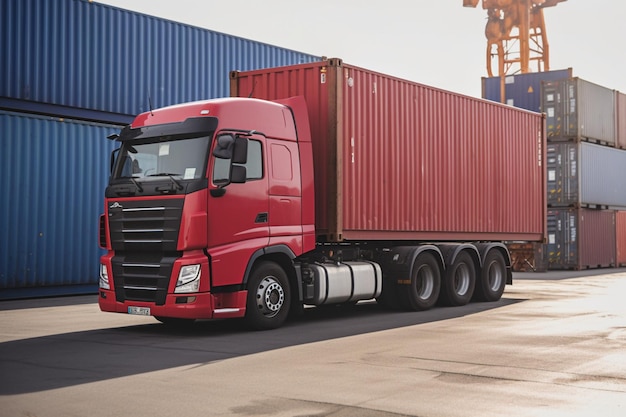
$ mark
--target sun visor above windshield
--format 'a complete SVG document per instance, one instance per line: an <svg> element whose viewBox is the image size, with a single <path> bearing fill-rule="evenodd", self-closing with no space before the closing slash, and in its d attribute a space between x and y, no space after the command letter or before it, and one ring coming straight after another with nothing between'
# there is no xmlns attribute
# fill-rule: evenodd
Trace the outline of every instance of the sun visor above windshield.
<svg viewBox="0 0 626 417"><path fill-rule="evenodd" d="M171 123L133 128L130 125L123 128L118 139L120 142L156 137L169 137L174 136L178 137L195 136L212 132L217 128L218 120L213 117L195 117L186 119L185 122Z"/></svg>

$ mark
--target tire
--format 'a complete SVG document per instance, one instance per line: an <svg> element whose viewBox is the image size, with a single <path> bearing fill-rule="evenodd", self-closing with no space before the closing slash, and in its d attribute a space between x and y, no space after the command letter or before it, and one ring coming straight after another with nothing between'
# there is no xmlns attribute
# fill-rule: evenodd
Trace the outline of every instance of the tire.
<svg viewBox="0 0 626 417"><path fill-rule="evenodd" d="M410 280L401 285L397 285L397 293L398 301L402 308L413 311L421 311L430 309L437 301L441 286L441 274L438 262L432 254L428 253L422 253L418 255L413 264Z"/></svg>
<svg viewBox="0 0 626 417"><path fill-rule="evenodd" d="M446 270L442 281L441 292L439 301L444 305L451 306L461 306L469 303L473 295L476 283L476 268L471 256L468 252L464 251L458 254L455 260Z"/></svg>
<svg viewBox="0 0 626 417"><path fill-rule="evenodd" d="M168 326L175 327L183 328L192 326L195 322L195 319L174 318L170 317L154 316L156 320Z"/></svg>
<svg viewBox="0 0 626 417"><path fill-rule="evenodd" d="M284 270L276 263L267 261L263 261L255 267L250 276L248 286L247 304L245 317L247 322L250 327L256 330L266 330L278 328L284 323L288 315L291 302L291 293L288 279Z"/></svg>
<svg viewBox="0 0 626 417"><path fill-rule="evenodd" d="M497 301L501 298L505 288L506 282L506 264L502 254L499 250L493 249L486 256L480 276L476 284L475 294L474 298L478 301L490 302Z"/></svg>

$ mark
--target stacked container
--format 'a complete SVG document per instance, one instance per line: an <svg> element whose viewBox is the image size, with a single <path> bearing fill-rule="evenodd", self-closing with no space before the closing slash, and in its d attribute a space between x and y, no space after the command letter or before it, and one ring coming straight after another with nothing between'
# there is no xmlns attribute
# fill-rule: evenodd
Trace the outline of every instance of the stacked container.
<svg viewBox="0 0 626 417"><path fill-rule="evenodd" d="M584 207L600 209L615 209L626 207L626 151L586 142L549 142L547 149L547 175L548 203L549 207Z"/></svg>
<svg viewBox="0 0 626 417"><path fill-rule="evenodd" d="M548 239L545 252L549 269L575 269L598 268L618 266L617 251L618 235L615 210L626 208L626 153L622 148L619 130L624 125L619 93L605 87L577 78L565 78L542 82L542 110L546 115L548 142L547 166L548 170Z"/></svg>
<svg viewBox="0 0 626 417"><path fill-rule="evenodd" d="M541 90L542 82L547 81L553 81L573 77L573 72L571 68L568 69L520 74L512 75L508 75L503 78L499 77L482 77L482 97L489 100L503 103L512 106L536 112L541 112ZM504 90L504 101L503 99L502 90Z"/></svg>
<svg viewBox="0 0 626 417"><path fill-rule="evenodd" d="M580 269L612 267L616 265L616 253L615 210L596 210L580 208L560 208L548 210L548 241L546 245L546 256L549 269Z"/></svg>
<svg viewBox="0 0 626 417"><path fill-rule="evenodd" d="M11 136L3 136L2 147L5 157L0 168L0 174L5 180L0 183L0 195L4 196L6 204L0 204L0 291L2 298L12 298L41 293L47 295L89 292L98 280L98 261L101 251L97 246L98 224L96 214L103 210L102 189L106 186L109 161L108 154L113 150L115 143L103 138L120 130L117 125L80 121L0 110L0 124L2 132L9 132Z"/></svg>
<svg viewBox="0 0 626 417"><path fill-rule="evenodd" d="M616 236L616 267L626 267L626 211L622 210L615 212ZM622 149L626 149L626 94L619 92L615 92L616 114L616 147ZM626 183L626 178L622 178L622 182Z"/></svg>
<svg viewBox="0 0 626 417"><path fill-rule="evenodd" d="M541 107L546 116L548 141L587 141L615 147L616 143L615 126L615 91L578 78L567 78L555 81L542 81L542 100Z"/></svg>
<svg viewBox="0 0 626 417"><path fill-rule="evenodd" d="M573 76L571 69L561 70L482 79L483 97L501 102L501 87L505 88L506 104L546 113L547 139L547 192L549 241L541 248L525 242L513 242L508 246L514 258L519 258L518 268L525 271L530 266L539 271L543 265L550 269L579 269L626 265L626 222L620 210L626 210L626 95L591 82ZM544 263L539 259L543 255Z"/></svg>
<svg viewBox="0 0 626 417"><path fill-rule="evenodd" d="M489 100L503 103L512 106L536 112L541 112L542 100L542 83L546 81L554 81L573 77L572 68L567 69L510 75L503 77L496 77L482 78L482 97ZM547 267L547 259L544 255L545 245L536 242L515 241L506 243L512 258L512 267L514 271L544 271Z"/></svg>
<svg viewBox="0 0 626 417"><path fill-rule="evenodd" d="M97 290L100 250L97 243L97 222L103 207L103 193L109 174L109 155L115 144L105 137L132 121L135 115L152 107L159 107L183 102L229 96L229 71L253 69L317 61L319 57L83 0L3 0L0 22L0 141L4 154L0 170L5 180L0 187L1 198L11 203L0 206L0 299L40 295L67 294Z"/></svg>

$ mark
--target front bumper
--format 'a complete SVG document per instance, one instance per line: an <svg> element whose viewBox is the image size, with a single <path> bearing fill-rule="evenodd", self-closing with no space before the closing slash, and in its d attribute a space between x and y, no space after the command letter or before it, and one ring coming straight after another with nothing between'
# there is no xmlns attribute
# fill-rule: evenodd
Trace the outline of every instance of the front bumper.
<svg viewBox="0 0 626 417"><path fill-rule="evenodd" d="M247 291L242 291L221 294L201 293L181 295L177 294L167 294L165 305L158 305L154 303L135 301L116 302L114 291L100 289L99 304L101 310L106 312L129 313L129 307L142 307L149 308L150 316L157 316L190 319L208 319L235 318L245 316Z"/></svg>
<svg viewBox="0 0 626 417"><path fill-rule="evenodd" d="M129 279L113 267L114 254L111 252L101 257L101 262L109 271L113 271L109 276L110 289L99 288L99 306L102 311L132 314L146 314L154 316L188 319L208 319L244 317L246 309L247 291L239 291L224 293L212 293L210 287L209 268L207 259L203 252L195 252L187 253L182 257L173 260L173 266L169 269L170 273L163 275L158 279L163 282L153 292L161 292L161 297L145 297L143 293L149 293L147 289L139 293L134 286L129 285ZM201 278L199 292L191 293L175 293L176 279L183 265L201 264ZM163 269L157 266L154 270L159 271Z"/></svg>

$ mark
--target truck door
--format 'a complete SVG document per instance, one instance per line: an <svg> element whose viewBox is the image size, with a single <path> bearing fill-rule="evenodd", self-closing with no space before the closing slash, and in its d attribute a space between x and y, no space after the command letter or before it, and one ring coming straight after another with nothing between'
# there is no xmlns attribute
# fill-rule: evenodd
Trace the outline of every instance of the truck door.
<svg viewBox="0 0 626 417"><path fill-rule="evenodd" d="M300 253L302 246L302 208L300 168L297 142L267 139L268 153L268 167L270 210L270 241L271 245L286 244L296 253Z"/></svg>
<svg viewBox="0 0 626 417"><path fill-rule="evenodd" d="M209 166L209 188L211 192L208 197L208 250L211 257L211 287L241 284L244 272L251 255L260 248L266 247L269 242L269 211L268 180L265 170L265 147L264 138L256 135L249 138L245 183L231 183L223 187L224 180L228 178L230 167L230 160L216 158L212 155ZM221 192L214 192L222 186Z"/></svg>

